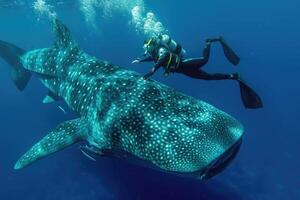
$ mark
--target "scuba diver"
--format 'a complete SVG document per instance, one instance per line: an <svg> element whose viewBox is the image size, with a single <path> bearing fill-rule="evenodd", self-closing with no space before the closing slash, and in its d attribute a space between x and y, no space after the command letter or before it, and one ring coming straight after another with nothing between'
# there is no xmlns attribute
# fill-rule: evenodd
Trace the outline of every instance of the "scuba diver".
<svg viewBox="0 0 300 200"><path fill-rule="evenodd" d="M164 68L164 76L166 77L170 75L170 73L180 73L196 79L211 80L235 80L239 82L242 100L246 108L261 108L263 105L261 98L257 95L255 91L250 88L242 79L238 73L227 74L221 73L209 73L205 72L202 68L209 60L211 47L212 43L219 42L223 49L225 55L228 60L234 65L239 65L240 59L236 54L229 46L222 37L215 38L206 40L205 48L204 48L202 57L198 58L193 58L185 59L184 56L186 52L182 47L182 46L175 41L168 35L159 35L149 39L145 41L143 47L145 51L144 58L139 58L133 61L133 64L137 63L154 61L155 64L151 71L144 76L144 79L149 79L156 71L162 67Z"/></svg>

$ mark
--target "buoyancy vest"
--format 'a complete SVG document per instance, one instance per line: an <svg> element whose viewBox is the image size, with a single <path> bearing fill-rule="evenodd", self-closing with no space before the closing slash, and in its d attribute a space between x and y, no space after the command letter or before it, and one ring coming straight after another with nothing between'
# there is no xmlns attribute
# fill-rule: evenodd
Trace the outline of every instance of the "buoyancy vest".
<svg viewBox="0 0 300 200"><path fill-rule="evenodd" d="M163 66L165 70L164 75L165 76L169 76L170 73L176 71L178 68L181 61L181 57L177 54L170 52L169 55L169 57L166 62Z"/></svg>

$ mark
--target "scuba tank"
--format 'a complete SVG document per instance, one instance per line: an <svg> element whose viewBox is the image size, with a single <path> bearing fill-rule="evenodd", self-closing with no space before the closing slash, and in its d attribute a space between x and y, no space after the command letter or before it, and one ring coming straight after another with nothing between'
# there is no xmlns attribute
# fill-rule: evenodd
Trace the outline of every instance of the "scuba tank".
<svg viewBox="0 0 300 200"><path fill-rule="evenodd" d="M179 55L177 56L183 57L186 52L186 50L182 48L182 46L175 41L168 35L159 35L158 37L159 41L158 44L168 49L173 53Z"/></svg>
<svg viewBox="0 0 300 200"><path fill-rule="evenodd" d="M160 35L153 37L145 41L144 44L145 54L149 53L151 55L155 57L157 57L158 52L161 47L168 49L171 52L178 55L181 58L183 58L186 52L186 50L182 48L182 46L175 41L168 35L164 34L165 35L160 34Z"/></svg>

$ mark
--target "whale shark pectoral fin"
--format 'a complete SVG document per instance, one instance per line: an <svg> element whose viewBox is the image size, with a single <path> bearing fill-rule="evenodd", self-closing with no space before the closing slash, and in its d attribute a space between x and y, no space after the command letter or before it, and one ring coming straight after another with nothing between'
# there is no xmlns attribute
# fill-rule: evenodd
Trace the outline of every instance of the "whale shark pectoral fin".
<svg viewBox="0 0 300 200"><path fill-rule="evenodd" d="M58 126L46 136L36 144L26 153L18 160L13 169L21 169L31 164L36 161L65 148L73 144L82 140L84 134L84 130L86 126L85 121L81 119L73 119L75 120L68 121L63 123Z"/></svg>
<svg viewBox="0 0 300 200"><path fill-rule="evenodd" d="M61 47L67 47L73 43L74 43L72 39L71 34L69 30L60 20L56 19L54 21L54 33L56 38L55 45Z"/></svg>
<svg viewBox="0 0 300 200"><path fill-rule="evenodd" d="M45 98L44 97L43 103L46 104L52 103L57 101L61 100L61 98L52 92L50 90Z"/></svg>

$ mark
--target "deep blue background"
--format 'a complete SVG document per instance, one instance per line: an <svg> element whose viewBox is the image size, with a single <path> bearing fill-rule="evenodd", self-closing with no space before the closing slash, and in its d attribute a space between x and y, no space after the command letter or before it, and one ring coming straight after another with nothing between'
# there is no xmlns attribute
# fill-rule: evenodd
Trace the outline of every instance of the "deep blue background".
<svg viewBox="0 0 300 200"><path fill-rule="evenodd" d="M245 127L245 134L243 146L237 158L224 173L206 182L177 177L108 158L99 158L95 164L79 153L76 145L47 158L21 171L14 171L13 167L16 160L36 142L59 123L76 116L70 112L66 116L54 105L43 105L41 102L47 91L37 80L33 79L23 93L18 92L10 80L9 67L4 61L0 59L0 132L1 138L0 153L0 200L6 200L65 199L80 200L86 199L117 200L179 199L200 200L228 200L234 199L257 200L300 200L300 162L299 158L300 132L299 117L300 107L299 65L300 51L300 22L299 3L295 0L284 1L280 0L250 1L227 0L193 1L156 0L158 1L146 1L148 8L154 11L168 28L170 34L186 48L190 56L200 56L206 37L223 35L239 54L241 58L241 65L235 68L228 63L218 45L214 45L210 62L206 67L208 71L228 72L239 71L263 98L265 106L262 110L245 110L241 103L237 84L229 81L209 82L195 80L179 75L170 76L167 80L163 78L160 71L154 78L187 94L206 101L231 114L241 121ZM118 65L143 73L149 70L150 65L130 65L131 60L141 53L141 45L144 37L136 33L128 24L129 16L119 15L106 20L99 18L100 31L96 33L93 29L85 24L82 15L78 9L78 4L57 7L58 16L70 27L75 38L86 51L100 58L109 60ZM50 24L45 20L38 22L30 7L17 8L0 9L0 39L11 42L25 49L31 49L49 46L53 41Z"/></svg>

